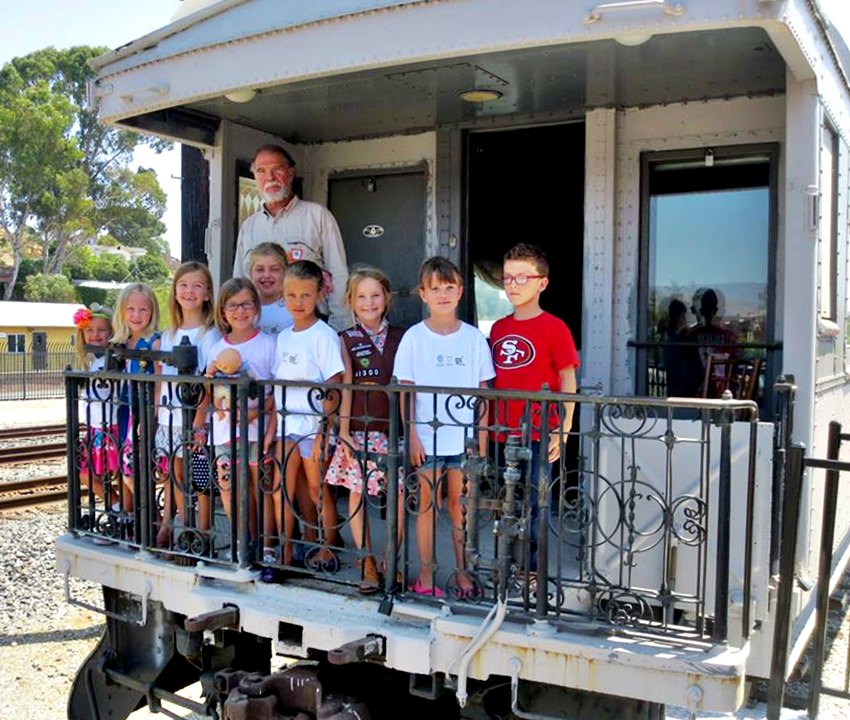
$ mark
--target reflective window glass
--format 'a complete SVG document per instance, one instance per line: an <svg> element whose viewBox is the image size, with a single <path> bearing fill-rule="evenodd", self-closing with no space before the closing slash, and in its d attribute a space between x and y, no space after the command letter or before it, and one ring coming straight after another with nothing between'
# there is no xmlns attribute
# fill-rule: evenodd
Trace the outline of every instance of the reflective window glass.
<svg viewBox="0 0 850 720"><path fill-rule="evenodd" d="M658 396L717 397L727 388L737 396L760 397L763 387L765 347L769 340L768 295L771 196L769 156L716 157L711 152L698 159L648 164L644 251L645 285L645 393Z"/></svg>

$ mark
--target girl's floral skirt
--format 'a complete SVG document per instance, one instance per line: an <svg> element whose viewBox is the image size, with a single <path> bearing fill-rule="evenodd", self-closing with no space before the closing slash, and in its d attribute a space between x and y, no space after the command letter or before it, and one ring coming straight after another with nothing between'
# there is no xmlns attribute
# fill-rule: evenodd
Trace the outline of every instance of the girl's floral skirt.
<svg viewBox="0 0 850 720"><path fill-rule="evenodd" d="M344 486L352 491L363 493L365 471L365 484L369 495L374 496L387 491L386 462L388 450L388 439L386 433L379 431L355 431L351 433L358 449L348 448L348 455L343 449L344 444L337 436L335 450L325 477L327 484ZM403 466L399 466L399 492L403 492Z"/></svg>

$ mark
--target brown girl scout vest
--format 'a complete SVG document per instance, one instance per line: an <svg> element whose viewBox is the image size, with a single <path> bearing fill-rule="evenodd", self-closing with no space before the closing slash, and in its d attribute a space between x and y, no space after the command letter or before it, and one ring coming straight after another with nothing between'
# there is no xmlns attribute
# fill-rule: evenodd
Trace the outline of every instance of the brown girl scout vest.
<svg viewBox="0 0 850 720"><path fill-rule="evenodd" d="M390 383L395 357L404 329L389 325L383 353L379 352L373 342L363 329L357 325L340 333L340 337L351 360L354 384L383 386ZM351 430L388 432L390 407L388 395L376 389L370 392L354 392L352 400L352 415L350 423Z"/></svg>

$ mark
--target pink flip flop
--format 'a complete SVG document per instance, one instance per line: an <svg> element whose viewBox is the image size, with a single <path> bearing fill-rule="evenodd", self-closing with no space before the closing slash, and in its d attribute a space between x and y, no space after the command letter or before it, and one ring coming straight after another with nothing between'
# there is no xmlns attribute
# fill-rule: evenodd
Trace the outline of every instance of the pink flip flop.
<svg viewBox="0 0 850 720"><path fill-rule="evenodd" d="M414 584L409 588L415 593L419 595L440 598L444 597L444 593L438 586L426 587L424 586L418 577Z"/></svg>

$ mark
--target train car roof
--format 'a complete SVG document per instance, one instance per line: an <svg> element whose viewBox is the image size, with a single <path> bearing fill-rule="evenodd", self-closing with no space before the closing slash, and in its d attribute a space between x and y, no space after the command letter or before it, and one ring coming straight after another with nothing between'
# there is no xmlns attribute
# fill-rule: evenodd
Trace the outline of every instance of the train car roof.
<svg viewBox="0 0 850 720"><path fill-rule="evenodd" d="M850 58L845 42L819 4L804 0L691 0L685 5L665 0L640 3L628 12L610 9L626 3L601 4L591 9L582 0L527 0L507 3L500 0L413 0L390 2L375 0L315 0L309 3L274 0L197 0L169 25L94 60L97 79L91 88L102 120L202 145L211 145L221 119L249 125L296 143L353 139L550 114L553 120L594 107L628 107L738 96L784 94L786 69L799 79L814 79L829 92L836 121L847 120ZM498 101L473 105L457 99L469 89L492 89Z"/></svg>

